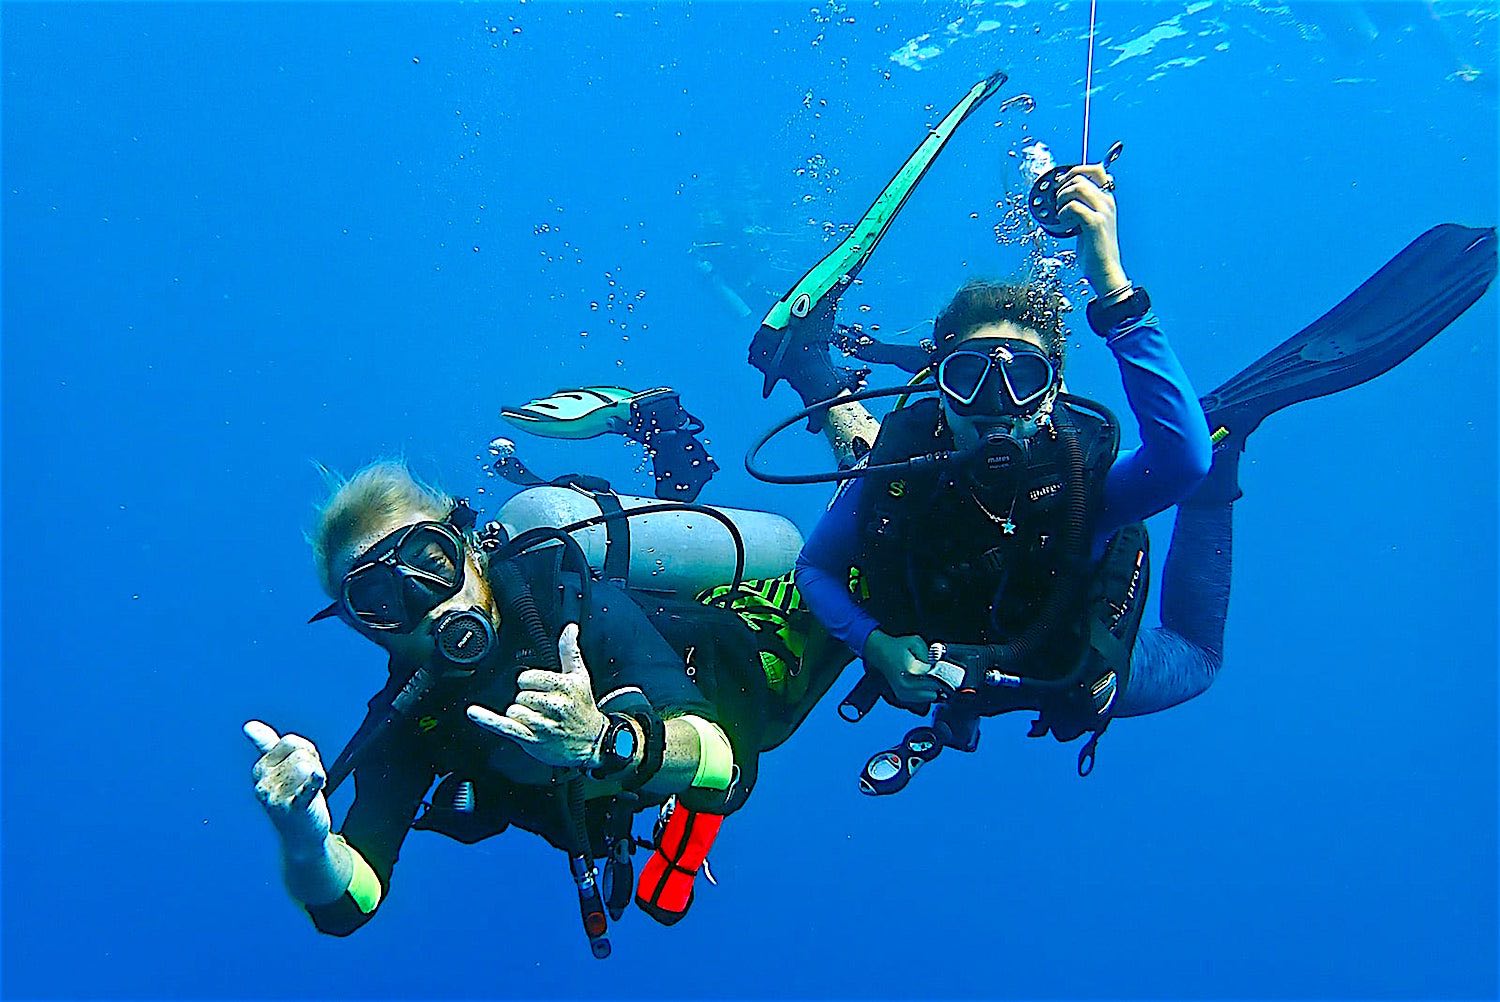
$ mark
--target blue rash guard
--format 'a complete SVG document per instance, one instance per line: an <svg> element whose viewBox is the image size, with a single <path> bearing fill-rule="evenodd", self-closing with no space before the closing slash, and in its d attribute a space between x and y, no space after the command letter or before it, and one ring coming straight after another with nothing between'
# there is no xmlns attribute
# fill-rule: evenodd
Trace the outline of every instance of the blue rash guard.
<svg viewBox="0 0 1500 1002"><path fill-rule="evenodd" d="M1096 559L1112 535L1121 527L1158 513L1186 498L1207 474L1213 457L1206 422L1195 392L1153 313L1114 328L1105 340L1117 359L1129 405L1137 420L1142 445L1120 453L1109 470L1104 490L1104 505L1092 544ZM880 624L850 597L847 574L855 562L865 513L862 499L865 480L855 480L837 497L812 534L797 561L796 584L810 608L831 634L861 655L868 636Z"/></svg>

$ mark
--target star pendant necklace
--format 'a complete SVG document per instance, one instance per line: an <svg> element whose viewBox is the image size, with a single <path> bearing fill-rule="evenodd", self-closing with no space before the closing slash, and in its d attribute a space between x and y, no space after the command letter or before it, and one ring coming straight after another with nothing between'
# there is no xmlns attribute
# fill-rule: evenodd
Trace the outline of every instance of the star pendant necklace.
<svg viewBox="0 0 1500 1002"><path fill-rule="evenodd" d="M1002 518L991 512L971 487L970 492L971 496L982 512L991 522L1000 527L1003 533L1008 536L1014 534L1017 527L1013 520L1015 501L1015 496L1013 496L1009 512Z"/></svg>

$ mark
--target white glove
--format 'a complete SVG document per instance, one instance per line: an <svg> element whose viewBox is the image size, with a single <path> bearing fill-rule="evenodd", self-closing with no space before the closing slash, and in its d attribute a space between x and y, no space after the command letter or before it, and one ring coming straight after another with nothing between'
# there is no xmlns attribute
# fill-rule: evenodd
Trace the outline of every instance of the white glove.
<svg viewBox="0 0 1500 1002"><path fill-rule="evenodd" d="M470 719L489 730L515 740L538 761L551 766L595 768L599 765L599 744L607 725L607 718L596 706L590 676L578 646L578 625L569 623L563 630L558 644L562 672L530 668L517 676L519 690L514 703L501 715L483 706L471 705L467 711Z"/></svg>
<svg viewBox="0 0 1500 1002"><path fill-rule="evenodd" d="M252 770L256 795L290 851L320 852L331 829L329 809L322 791L326 782L326 774L317 749L309 740L294 734L279 736L273 728L257 719L244 724L244 733L262 754Z"/></svg>

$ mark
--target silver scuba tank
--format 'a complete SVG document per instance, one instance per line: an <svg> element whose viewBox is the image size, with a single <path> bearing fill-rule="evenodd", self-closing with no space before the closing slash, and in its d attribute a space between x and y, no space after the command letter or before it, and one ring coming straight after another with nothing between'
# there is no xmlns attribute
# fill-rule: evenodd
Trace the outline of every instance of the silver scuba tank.
<svg viewBox="0 0 1500 1002"><path fill-rule="evenodd" d="M737 548L726 527L710 515L685 509L643 514L628 518L629 559L626 580L630 587L690 597L706 589L732 581ZM762 511L710 506L733 522L743 538L745 553L744 580L775 577L791 570L804 541L795 525L783 516ZM527 488L506 501L497 518L511 537L540 526L561 527L596 516L607 510L592 493L573 487L547 486ZM610 527L597 525L572 532L594 571L603 571ZM611 495L624 510L667 503L658 499L618 494Z"/></svg>

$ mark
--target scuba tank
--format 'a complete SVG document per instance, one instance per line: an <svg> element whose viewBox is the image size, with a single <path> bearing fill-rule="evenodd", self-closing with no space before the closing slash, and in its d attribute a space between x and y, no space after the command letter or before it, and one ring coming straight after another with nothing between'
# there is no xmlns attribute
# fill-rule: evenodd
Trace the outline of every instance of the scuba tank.
<svg viewBox="0 0 1500 1002"><path fill-rule="evenodd" d="M724 524L710 514L685 507L679 510L659 510L628 517L618 517L571 532L594 571L605 579L636 590L690 596L730 581L735 575L738 544ZM506 502L497 518L511 537L541 526L563 526L647 506L661 509L662 501L576 485L570 486L538 486L525 489ZM775 577L791 570L804 542L796 526L783 516L766 512L713 506L713 510L733 524L743 541L743 578L754 580Z"/></svg>

